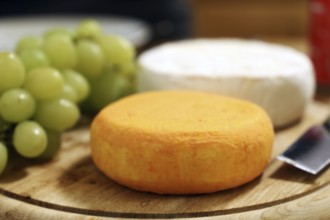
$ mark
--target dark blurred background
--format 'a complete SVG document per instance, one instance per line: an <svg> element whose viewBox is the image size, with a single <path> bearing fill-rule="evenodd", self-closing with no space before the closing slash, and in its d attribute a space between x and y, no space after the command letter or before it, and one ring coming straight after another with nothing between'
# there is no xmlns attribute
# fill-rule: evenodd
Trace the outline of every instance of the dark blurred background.
<svg viewBox="0 0 330 220"><path fill-rule="evenodd" d="M189 5L186 0L65 0L2 0L0 8L0 17L38 15L80 15L127 16L133 18L137 18L147 23L152 31L151 41L154 42L186 38L192 36L191 11Z"/></svg>
<svg viewBox="0 0 330 220"><path fill-rule="evenodd" d="M152 32L152 41L155 42L192 37L235 37L258 38L293 45L303 51L307 50L305 42L308 35L309 9L310 0L78 0L2 0L0 6L0 17L14 16L19 15L72 15L76 14L81 15L92 14L110 16L116 15L127 16L140 19L148 23Z"/></svg>

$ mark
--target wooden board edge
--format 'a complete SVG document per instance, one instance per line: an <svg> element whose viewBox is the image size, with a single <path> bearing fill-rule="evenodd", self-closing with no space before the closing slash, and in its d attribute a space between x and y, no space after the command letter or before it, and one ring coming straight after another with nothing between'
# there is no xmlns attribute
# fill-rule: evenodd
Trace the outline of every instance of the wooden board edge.
<svg viewBox="0 0 330 220"><path fill-rule="evenodd" d="M259 209L255 210L231 214L210 216L205 218L205 216L188 218L183 218L186 219L200 220L205 219L211 220L218 219L285 219L294 220L307 219L330 219L330 211L329 207L330 201L330 182L322 188L304 197L274 206ZM5 195L0 194L0 219L22 220L29 219L40 219L57 220L61 219L84 220L117 219L127 219L129 218L124 218L102 217L90 215L82 215L84 214L66 212L49 208L41 207L6 197Z"/></svg>

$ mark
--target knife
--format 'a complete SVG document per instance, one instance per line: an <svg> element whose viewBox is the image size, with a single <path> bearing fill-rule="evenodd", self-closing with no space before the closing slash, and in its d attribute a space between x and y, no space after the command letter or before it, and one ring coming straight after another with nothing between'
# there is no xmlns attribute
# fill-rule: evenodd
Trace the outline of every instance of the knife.
<svg viewBox="0 0 330 220"><path fill-rule="evenodd" d="M277 156L277 160L278 159L296 167L309 173L316 175L330 163L330 117L322 124L313 126L307 130L304 134L285 150L282 154Z"/></svg>

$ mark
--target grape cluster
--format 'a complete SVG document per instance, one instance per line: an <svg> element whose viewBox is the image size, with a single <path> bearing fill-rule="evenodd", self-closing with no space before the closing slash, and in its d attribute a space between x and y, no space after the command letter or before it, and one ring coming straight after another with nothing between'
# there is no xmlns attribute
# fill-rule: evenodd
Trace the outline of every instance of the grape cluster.
<svg viewBox="0 0 330 220"><path fill-rule="evenodd" d="M43 36L25 36L18 41L14 52L0 52L0 175L8 162L8 150L11 145L19 155L28 158L38 158L49 159L58 151L61 140L61 134L66 130L74 126L79 119L82 112L95 113L109 103L133 92L134 90L135 50L131 43L121 37L114 35L107 35L103 33L98 22L93 20L87 20L80 23L74 31L61 28L55 28L45 32Z"/></svg>

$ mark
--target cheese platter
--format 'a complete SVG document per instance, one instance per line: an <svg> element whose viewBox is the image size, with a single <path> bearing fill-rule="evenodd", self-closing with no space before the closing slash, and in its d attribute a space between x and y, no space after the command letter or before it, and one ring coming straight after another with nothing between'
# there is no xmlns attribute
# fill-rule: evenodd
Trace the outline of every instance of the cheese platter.
<svg viewBox="0 0 330 220"><path fill-rule="evenodd" d="M49 163L35 162L26 159L18 160L10 164L0 180L0 217L6 219L91 219L122 218L144 219L167 218L197 218L204 217L220 219L257 218L267 218L280 219L284 217L291 219L311 218L316 219L325 219L330 217L328 206L330 199L330 170L326 169L317 175L309 174L276 160L276 156L284 150L311 125L322 122L328 116L329 110L327 105L314 101L308 108L302 120L289 127L276 131L272 160L262 175L255 180L238 188L207 194L182 196L178 195L160 195L135 191L119 185L103 175L94 165L90 155L89 140L89 128L88 124L69 131L64 134L60 153Z"/></svg>
<svg viewBox="0 0 330 220"><path fill-rule="evenodd" d="M122 37L102 33L99 24L94 20L85 20L74 30L54 29L46 32L43 36L22 37L18 42L14 52L0 52L0 63L4 68L0 69L0 108L1 119L0 201L0 219L96 219L117 218L134 219L199 218L234 219L265 218L281 219L285 217L292 219L311 218L330 218L328 207L330 200L330 171L326 168L317 175L311 175L275 159L311 126L322 123L329 115L328 105L312 99L315 84L309 60L304 58L308 65L301 71L274 70L277 75L278 71L288 74L287 86L281 87L281 83L266 83L256 95L264 94L269 97L264 91L280 84L275 94L280 103L275 106L291 111L294 117L284 126L275 127L275 138L272 151L267 150L262 168L266 167L260 175L252 181L230 189L208 193L175 195L141 192L126 187L105 176L98 168L91 153L91 126L92 118L81 120L80 110L85 113L86 108L95 113L110 103L132 93L136 68L135 61L136 56L134 45ZM241 146L243 158L240 165L245 170L244 163L260 156L252 150L266 145L258 144L263 138L267 140L267 149L271 149L273 138L273 127L269 120L265 118L272 137L265 138L261 135L266 130L259 126L246 108L235 107L238 113L243 108L244 117L251 116L249 130L256 126L256 136L250 135L246 127L242 127L242 118L236 121L226 120L227 124L244 128L243 138L262 137L247 144L227 141L230 150ZM296 101L297 97L293 91L299 92L301 103L294 109L292 100L283 104L285 93ZM225 145L212 145L208 138L210 133L206 129L205 148L220 149ZM22 94L28 97L25 106L14 100ZM177 133L186 134L172 120L169 124ZM133 108L129 106L124 123L131 120ZM163 135L165 127L154 126L151 119L149 124ZM223 126L225 130L235 139L235 130L229 130L230 126ZM152 101L142 107L149 114ZM123 141L125 137L125 129L135 130L129 127L119 131ZM44 154L50 153L53 157L49 160L43 160ZM217 108L210 104L214 116L218 116ZM232 151L228 150L228 156L220 154L220 158L229 159ZM221 120L217 123L221 128L213 131L219 132L224 124ZM190 110L200 108L198 100ZM200 122L209 111L202 111ZM59 45L66 51L65 56L58 49ZM270 82L277 82L278 77L270 77ZM189 115L181 110L181 119ZM108 132L101 133L107 141ZM148 135L142 135L144 139L148 144ZM241 169L238 177L246 175ZM287 66L301 66L295 62ZM45 75L49 76L49 80L41 80ZM268 77L267 72L257 72ZM170 142L166 145L174 148L169 137ZM118 164L124 164L118 156ZM272 121L284 119L279 116ZM232 111L225 108L223 113ZM36 62L31 62L31 57L35 58ZM165 99L157 99L162 104ZM102 156L102 146L98 154ZM306 85L300 84L306 79ZM227 169L233 173L236 169ZM199 128L199 123L192 126ZM107 160L102 164L107 167ZM157 158L152 157L157 164ZM54 148L53 137L56 141ZM177 115L174 109L173 115ZM270 153L271 157L267 165ZM168 173L167 167L163 166Z"/></svg>

